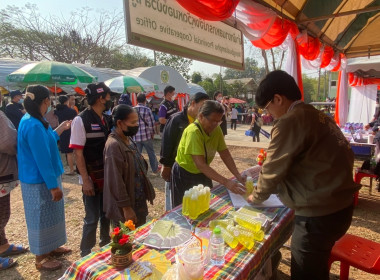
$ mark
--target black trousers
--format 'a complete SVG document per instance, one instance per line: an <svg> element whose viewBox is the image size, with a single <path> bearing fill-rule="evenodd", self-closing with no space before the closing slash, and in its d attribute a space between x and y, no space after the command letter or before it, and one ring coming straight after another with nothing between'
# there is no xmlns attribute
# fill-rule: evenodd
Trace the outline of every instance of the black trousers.
<svg viewBox="0 0 380 280"><path fill-rule="evenodd" d="M237 120L238 119L231 119L231 129L232 129L236 130Z"/></svg>
<svg viewBox="0 0 380 280"><path fill-rule="evenodd" d="M203 184L205 186L212 188L212 180L210 179L202 173L196 174L191 173L187 171L183 168L179 166L177 162L175 162L172 168L171 179L171 183L172 205L173 208L181 204L185 191L199 184Z"/></svg>
<svg viewBox="0 0 380 280"><path fill-rule="evenodd" d="M329 273L328 262L332 248L336 241L344 235L350 226L353 212L353 205L329 215L317 217L313 217L295 216L295 226L291 242L291 280L329 280Z"/></svg>

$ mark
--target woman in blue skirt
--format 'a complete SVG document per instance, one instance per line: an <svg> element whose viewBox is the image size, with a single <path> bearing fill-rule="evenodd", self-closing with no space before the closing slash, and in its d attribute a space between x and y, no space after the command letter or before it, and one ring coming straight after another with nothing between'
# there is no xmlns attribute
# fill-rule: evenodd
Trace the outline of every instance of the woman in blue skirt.
<svg viewBox="0 0 380 280"><path fill-rule="evenodd" d="M49 91L46 87L39 85L34 85L27 88L24 101L24 105L27 112L22 119L19 126L18 135L18 155L19 177L21 184L22 194L24 205L30 251L36 255L36 268L40 270L53 270L58 269L63 265L52 257L71 252L71 250L61 246L67 242L65 226L64 206L61 179L63 168L57 146L57 142L61 133L71 127L71 121L64 122L53 131L49 124L43 116L51 110L51 104L49 96Z"/></svg>

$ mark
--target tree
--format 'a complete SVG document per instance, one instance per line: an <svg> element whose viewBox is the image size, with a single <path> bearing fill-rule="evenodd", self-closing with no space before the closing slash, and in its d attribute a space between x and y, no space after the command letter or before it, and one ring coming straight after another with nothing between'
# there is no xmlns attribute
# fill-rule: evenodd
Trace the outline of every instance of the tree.
<svg viewBox="0 0 380 280"><path fill-rule="evenodd" d="M197 84L202 81L202 76L200 72L193 72L191 79L191 82Z"/></svg>
<svg viewBox="0 0 380 280"><path fill-rule="evenodd" d="M256 84L258 85L260 80L262 79L265 74L265 72L264 68L258 66L258 61L253 58L249 57L245 57L245 70L243 71L239 71L234 69L228 68L225 70L224 75L224 79L234 79L249 78L253 78Z"/></svg>
<svg viewBox="0 0 380 280"><path fill-rule="evenodd" d="M75 62L80 63L90 63L97 67L109 67L117 69L129 69L134 66L149 66L154 62L136 50L130 50L125 42L123 13L95 13L89 8L78 9L67 18L56 16L44 16L39 13L36 5L27 4L22 8L14 6L8 6L0 12L0 56L36 61L43 60L52 60L69 63Z"/></svg>
<svg viewBox="0 0 380 280"><path fill-rule="evenodd" d="M187 58L182 57L161 52L156 52L156 56L157 62L158 65L162 65L169 66L175 69L188 81L190 81L190 77L189 73L191 64L192 64L192 60Z"/></svg>
<svg viewBox="0 0 380 280"><path fill-rule="evenodd" d="M317 83L318 83L317 79L308 77L306 74L303 74L302 77L303 86L304 94L304 101L305 103L309 103L316 99L316 91Z"/></svg>
<svg viewBox="0 0 380 280"><path fill-rule="evenodd" d="M207 78L202 81L198 83L198 84L204 88L206 92L209 96L212 100L213 98L214 93L217 89L214 84L212 79L211 78Z"/></svg>

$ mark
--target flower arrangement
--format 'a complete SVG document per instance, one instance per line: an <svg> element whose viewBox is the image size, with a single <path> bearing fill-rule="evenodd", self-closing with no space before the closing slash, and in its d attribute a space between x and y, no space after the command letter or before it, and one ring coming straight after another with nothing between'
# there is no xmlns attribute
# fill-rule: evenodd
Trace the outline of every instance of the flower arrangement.
<svg viewBox="0 0 380 280"><path fill-rule="evenodd" d="M131 252L132 250L133 235L130 234L131 231L135 230L135 226L133 222L134 221L129 220L124 223L120 222L120 227L116 227L111 234L111 252L116 255L125 255Z"/></svg>
<svg viewBox="0 0 380 280"><path fill-rule="evenodd" d="M258 155L256 159L256 161L258 164L258 165L262 166L264 162L265 161L267 156L267 152L263 149L261 149L259 154Z"/></svg>

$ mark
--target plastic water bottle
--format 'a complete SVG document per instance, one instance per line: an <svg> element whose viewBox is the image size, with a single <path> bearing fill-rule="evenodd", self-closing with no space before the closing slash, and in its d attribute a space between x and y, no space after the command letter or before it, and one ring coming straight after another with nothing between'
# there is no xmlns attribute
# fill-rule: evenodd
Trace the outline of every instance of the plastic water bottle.
<svg viewBox="0 0 380 280"><path fill-rule="evenodd" d="M254 239L252 240L261 241L263 240L265 235L263 231L261 230L254 232L240 225L237 225L235 228L245 235L249 236L249 237Z"/></svg>
<svg viewBox="0 0 380 280"><path fill-rule="evenodd" d="M222 227L218 226L216 227L220 228L222 236L224 240L229 246L229 247L234 248L239 244L239 242L236 237L231 234L228 230Z"/></svg>
<svg viewBox="0 0 380 280"><path fill-rule="evenodd" d="M189 214L189 205L190 197L190 193L189 191L185 191L184 198L183 196L182 209L182 213L184 216L188 216Z"/></svg>
<svg viewBox="0 0 380 280"><path fill-rule="evenodd" d="M253 185L253 181L252 177L247 177L246 184L245 183L246 191L245 196L246 198L250 195L252 194L254 188Z"/></svg>
<svg viewBox="0 0 380 280"><path fill-rule="evenodd" d="M237 212L232 215L234 215L234 219L236 223L254 232L258 232L261 228L261 226L262 226L260 222L247 215L240 213Z"/></svg>
<svg viewBox="0 0 380 280"><path fill-rule="evenodd" d="M254 244L254 234L248 231L245 231L236 227L229 225L227 228L228 231L234 235L243 246L249 250L250 250L253 248Z"/></svg>
<svg viewBox="0 0 380 280"><path fill-rule="evenodd" d="M198 208L199 210L197 203L198 205L198 195L197 193L193 193L190 198L189 203L189 217L194 220L195 219L198 217L199 213Z"/></svg>
<svg viewBox="0 0 380 280"><path fill-rule="evenodd" d="M221 230L219 227L215 227L210 241L210 245L211 251L210 249L211 261L212 265L221 266L225 263L224 256L225 254L224 241Z"/></svg>
<svg viewBox="0 0 380 280"><path fill-rule="evenodd" d="M227 228L228 225L233 225L234 223L232 219L216 219L218 220L213 220L209 222L209 226L212 231L216 226L218 226L222 227Z"/></svg>

